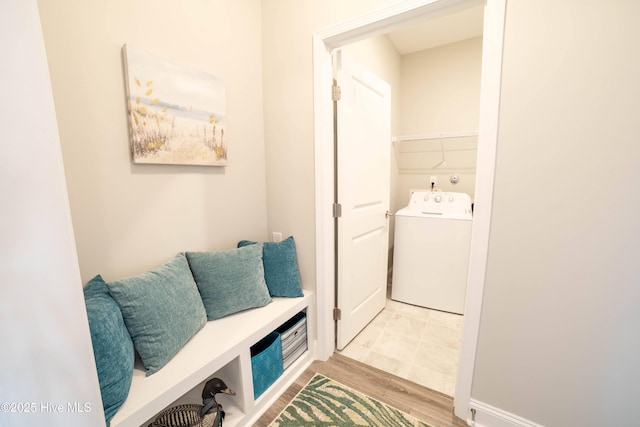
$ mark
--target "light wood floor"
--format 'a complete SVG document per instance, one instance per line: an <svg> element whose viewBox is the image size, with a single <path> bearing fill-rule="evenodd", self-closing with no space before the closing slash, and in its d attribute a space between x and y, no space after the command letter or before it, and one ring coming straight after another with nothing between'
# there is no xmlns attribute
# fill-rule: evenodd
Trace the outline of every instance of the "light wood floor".
<svg viewBox="0 0 640 427"><path fill-rule="evenodd" d="M326 362L316 361L304 372L263 415L254 426L265 427L278 416L284 408L308 382L316 372L321 374L410 414L435 427L466 427L466 423L453 414L453 399L449 396L432 390L339 354L335 354Z"/></svg>

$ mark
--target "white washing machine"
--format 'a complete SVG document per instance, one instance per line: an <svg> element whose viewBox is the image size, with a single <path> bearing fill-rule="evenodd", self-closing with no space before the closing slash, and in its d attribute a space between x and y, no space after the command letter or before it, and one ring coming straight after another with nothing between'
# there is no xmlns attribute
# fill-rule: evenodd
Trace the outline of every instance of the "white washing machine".
<svg viewBox="0 0 640 427"><path fill-rule="evenodd" d="M411 194L409 205L395 214L395 229L392 286L392 299L410 304L463 315L466 291L472 220L471 200L468 194L451 192L437 192L414 190Z"/></svg>

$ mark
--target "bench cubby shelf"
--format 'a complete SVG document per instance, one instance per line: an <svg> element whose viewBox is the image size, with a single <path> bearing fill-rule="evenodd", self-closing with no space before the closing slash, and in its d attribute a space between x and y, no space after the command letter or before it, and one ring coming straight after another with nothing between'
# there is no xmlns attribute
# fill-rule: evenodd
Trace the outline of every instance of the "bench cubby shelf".
<svg viewBox="0 0 640 427"><path fill-rule="evenodd" d="M273 302L264 307L249 310L209 322L161 370L146 378L143 366L136 364L132 384L127 399L111 422L111 427L137 427L148 424L158 413L167 407L183 402L201 403L201 390L207 379L217 376L221 378L236 392L236 396L218 395L217 401L222 404L226 413L225 426L245 426L255 421L314 359L314 292L304 291L304 298L273 298ZM250 347L303 309L307 309L308 344L310 349L288 368L281 377L255 401L253 397L253 384L251 368Z"/></svg>

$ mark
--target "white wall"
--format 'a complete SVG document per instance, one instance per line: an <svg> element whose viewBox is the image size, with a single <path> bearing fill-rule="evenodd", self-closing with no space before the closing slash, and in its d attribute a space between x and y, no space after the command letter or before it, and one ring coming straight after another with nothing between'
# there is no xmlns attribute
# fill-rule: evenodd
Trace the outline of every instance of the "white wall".
<svg viewBox="0 0 640 427"><path fill-rule="evenodd" d="M400 129L403 134L438 133L445 131L477 130L479 118L480 79L482 54L482 37L477 37L401 56L402 58L402 72Z"/></svg>
<svg viewBox="0 0 640 427"><path fill-rule="evenodd" d="M402 56L400 122L400 135L431 134L477 130L479 118L480 85L482 54L482 37L477 37ZM397 195L393 207L395 211L407 205L410 189L428 188L430 176L437 176L439 190L468 193L473 199L475 192L475 174L478 137L443 139L446 163L434 169L442 160L440 140L431 140L396 142L398 176L395 191ZM458 173L459 179L457 184L450 183L450 175Z"/></svg>
<svg viewBox="0 0 640 427"><path fill-rule="evenodd" d="M1 154L0 189L2 208L0 215L0 333L3 342L0 346L0 426L11 427L39 425L69 427L104 426L104 417L91 344L72 229L54 107L37 7L35 0L9 0L0 3L0 52L4 61L0 71L0 128L3 134ZM74 411L76 405L85 412Z"/></svg>
<svg viewBox="0 0 640 427"><path fill-rule="evenodd" d="M640 391L640 341L637 328L640 323L640 266L637 255L640 227L636 213L640 210L640 125L639 116L640 82L640 53L638 49L640 2L628 0L606 2L573 0L507 3L496 177L487 275L472 398L545 426L637 426L635 412Z"/></svg>
<svg viewBox="0 0 640 427"><path fill-rule="evenodd" d="M267 227L261 60L261 2L257 0L186 2L140 0L133 2L122 0L102 2L93 1L62 0L39 2L59 127L73 222L83 282L100 273L108 280L140 273L160 264L180 251L232 248L241 239L267 239ZM121 48L126 43L136 45L179 64L222 77L226 85L227 140L229 165L225 168L132 164L130 159Z"/></svg>

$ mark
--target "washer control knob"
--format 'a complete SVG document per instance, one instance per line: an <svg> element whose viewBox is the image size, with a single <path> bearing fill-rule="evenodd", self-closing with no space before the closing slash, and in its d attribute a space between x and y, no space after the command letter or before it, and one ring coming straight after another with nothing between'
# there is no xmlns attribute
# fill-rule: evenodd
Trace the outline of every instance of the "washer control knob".
<svg viewBox="0 0 640 427"><path fill-rule="evenodd" d="M426 196L425 194L424 199L425 202L429 200L429 196L427 194Z"/></svg>
<svg viewBox="0 0 640 427"><path fill-rule="evenodd" d="M454 200L454 197L453 196L449 196L448 200L451 204Z"/></svg>
<svg viewBox="0 0 640 427"><path fill-rule="evenodd" d="M434 199L436 203L440 203L442 200L442 196L440 195L436 195Z"/></svg>

